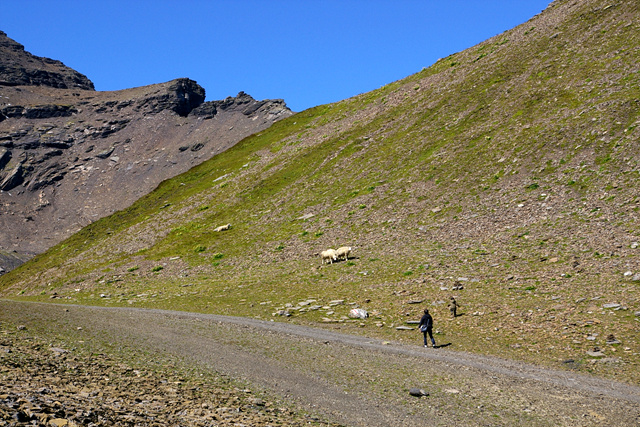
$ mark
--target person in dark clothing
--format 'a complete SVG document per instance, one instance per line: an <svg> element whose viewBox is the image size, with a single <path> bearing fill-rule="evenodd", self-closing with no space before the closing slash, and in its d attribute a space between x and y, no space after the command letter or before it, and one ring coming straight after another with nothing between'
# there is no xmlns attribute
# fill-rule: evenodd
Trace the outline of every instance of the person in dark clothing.
<svg viewBox="0 0 640 427"><path fill-rule="evenodd" d="M434 340L432 331L433 327L433 318L429 313L428 309L424 309L424 314L421 319L419 325L419 331L423 332L424 340L424 346L428 348L427 335L429 335L432 345L435 349L436 345L435 340Z"/></svg>
<svg viewBox="0 0 640 427"><path fill-rule="evenodd" d="M454 318L457 317L457 309L459 306L457 302L453 296L450 297L450 302L448 306L451 313Z"/></svg>

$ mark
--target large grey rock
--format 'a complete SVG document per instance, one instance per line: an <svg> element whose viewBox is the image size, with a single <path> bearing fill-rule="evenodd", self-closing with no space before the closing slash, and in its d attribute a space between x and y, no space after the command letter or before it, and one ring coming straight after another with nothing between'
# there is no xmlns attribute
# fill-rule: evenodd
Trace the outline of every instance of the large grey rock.
<svg viewBox="0 0 640 427"><path fill-rule="evenodd" d="M412 388L408 391L411 396L418 397L429 396L429 393L422 389L416 388Z"/></svg>

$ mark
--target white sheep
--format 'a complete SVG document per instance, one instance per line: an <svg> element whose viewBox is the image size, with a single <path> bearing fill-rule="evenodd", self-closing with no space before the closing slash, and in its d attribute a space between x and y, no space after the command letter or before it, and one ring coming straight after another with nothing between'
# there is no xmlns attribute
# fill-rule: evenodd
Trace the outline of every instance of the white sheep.
<svg viewBox="0 0 640 427"><path fill-rule="evenodd" d="M343 256L345 260L348 260L348 258L352 250L352 248L350 247L341 247L336 250L336 255L338 259L341 259Z"/></svg>
<svg viewBox="0 0 640 427"><path fill-rule="evenodd" d="M327 259L332 265L333 261L337 261L337 252L333 249L329 249L327 250L320 252L321 262L323 265Z"/></svg>
<svg viewBox="0 0 640 427"><path fill-rule="evenodd" d="M231 224L227 224L218 227L214 229L215 232L219 232L229 230L231 228Z"/></svg>

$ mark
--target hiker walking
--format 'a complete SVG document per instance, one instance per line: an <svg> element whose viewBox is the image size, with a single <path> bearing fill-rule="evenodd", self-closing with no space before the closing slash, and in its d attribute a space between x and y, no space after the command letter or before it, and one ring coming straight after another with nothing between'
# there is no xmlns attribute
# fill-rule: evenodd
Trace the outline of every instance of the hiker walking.
<svg viewBox="0 0 640 427"><path fill-rule="evenodd" d="M450 311L453 317L456 318L457 316L457 309L459 306L457 302L453 296L451 296L450 299L450 301L448 305Z"/></svg>
<svg viewBox="0 0 640 427"><path fill-rule="evenodd" d="M425 308L424 313L420 321L419 330L423 333L424 339L424 347L428 347L427 334L429 335L433 348L437 347L434 339L432 331L433 327L433 317L429 314L429 310Z"/></svg>

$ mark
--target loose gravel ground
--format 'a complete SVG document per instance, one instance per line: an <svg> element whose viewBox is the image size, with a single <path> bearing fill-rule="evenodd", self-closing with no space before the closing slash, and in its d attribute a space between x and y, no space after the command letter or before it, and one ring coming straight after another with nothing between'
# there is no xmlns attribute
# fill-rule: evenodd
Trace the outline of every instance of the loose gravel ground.
<svg viewBox="0 0 640 427"><path fill-rule="evenodd" d="M21 323L28 332L60 337L59 347L67 351L89 345L137 357L138 363L146 360L171 358L177 361L174 365L198 372L209 372L251 385L257 394L269 396L311 416L306 422L337 423L350 426L497 425L559 426L637 426L640 422L640 388L567 371L557 371L517 362L455 351L455 344L437 349L420 347L421 336L416 334L415 346L344 334L334 330L313 328L285 323L202 314L128 308L105 308L19 303L0 300L0 322ZM408 393L411 388L423 389L429 396L413 397Z"/></svg>

